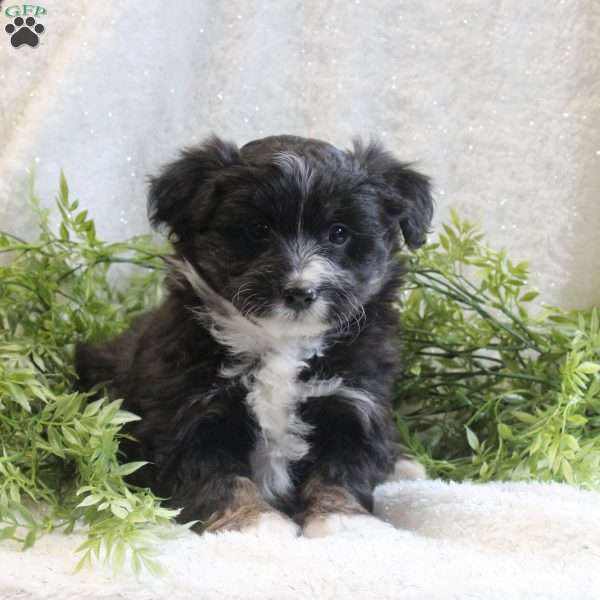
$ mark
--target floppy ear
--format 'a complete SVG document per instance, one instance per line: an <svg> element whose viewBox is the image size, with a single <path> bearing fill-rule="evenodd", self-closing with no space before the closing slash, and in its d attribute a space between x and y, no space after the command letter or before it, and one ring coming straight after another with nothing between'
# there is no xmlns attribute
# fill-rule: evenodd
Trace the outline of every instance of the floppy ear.
<svg viewBox="0 0 600 600"><path fill-rule="evenodd" d="M239 152L234 144L226 142L216 136L212 136L198 146L188 148L182 151L179 159L165 166L157 176L150 179L150 186L148 202L148 213L151 224L156 228L166 226L170 235L179 240L183 239L195 228L199 228L210 216L213 207L212 187L211 182L221 169L227 166L240 163Z"/></svg>
<svg viewBox="0 0 600 600"><path fill-rule="evenodd" d="M384 184L382 199L386 212L397 221L407 246L412 249L416 249L425 243L433 215L433 202L431 191L430 181L428 177L412 169L408 163L403 163L397 160L378 143L372 142L365 147L360 140L354 140L354 156L366 169L369 175L381 178Z"/></svg>

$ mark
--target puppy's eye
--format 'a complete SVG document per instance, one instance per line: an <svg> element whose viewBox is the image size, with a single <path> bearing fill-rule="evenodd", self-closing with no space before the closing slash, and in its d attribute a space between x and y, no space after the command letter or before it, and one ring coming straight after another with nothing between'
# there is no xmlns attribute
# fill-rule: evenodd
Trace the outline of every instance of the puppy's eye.
<svg viewBox="0 0 600 600"><path fill-rule="evenodd" d="M247 234L253 241L262 242L266 241L270 236L270 227L265 223L260 222L252 224L247 227Z"/></svg>
<svg viewBox="0 0 600 600"><path fill-rule="evenodd" d="M339 245L344 244L347 240L349 236L348 229L344 225L338 224L333 224L329 230L329 241L334 244Z"/></svg>

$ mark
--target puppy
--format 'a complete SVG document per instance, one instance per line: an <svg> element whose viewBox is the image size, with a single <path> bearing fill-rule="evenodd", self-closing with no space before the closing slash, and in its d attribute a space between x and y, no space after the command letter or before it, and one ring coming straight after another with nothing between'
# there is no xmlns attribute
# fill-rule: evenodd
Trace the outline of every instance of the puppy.
<svg viewBox="0 0 600 600"><path fill-rule="evenodd" d="M163 304L139 317L120 337L99 345L80 344L76 350L76 368L82 390L107 381L111 395L124 399L124 407L143 418L127 429L134 441L125 441L121 447L127 461L144 460L150 463L134 474L133 483L148 487L180 510L180 521L198 520L197 530L241 529L267 522L298 523L308 535L322 535L373 511L373 489L392 471L397 456L391 398L398 362L396 301L402 270L396 255L402 241L412 249L423 244L433 212L428 178L395 159L378 145L355 141L353 151L344 151L320 140L284 135L255 140L240 148L213 136L197 147L187 149L150 182L149 205L150 223L168 230L174 246L166 281L167 297Z"/></svg>

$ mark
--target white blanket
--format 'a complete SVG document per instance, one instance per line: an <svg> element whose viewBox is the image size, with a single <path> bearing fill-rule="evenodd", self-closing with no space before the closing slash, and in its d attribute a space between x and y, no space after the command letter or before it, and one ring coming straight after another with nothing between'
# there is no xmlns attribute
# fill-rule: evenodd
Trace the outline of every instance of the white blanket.
<svg viewBox="0 0 600 600"><path fill-rule="evenodd" d="M169 572L163 579L144 575L138 581L128 570L114 576L100 564L73 576L74 550L82 541L82 536L48 535L25 553L6 543L0 544L0 599L121 599L133 600L166 599L345 599L473 599L551 598L600 599L600 495L556 484L515 483L449 484L438 481L405 481L388 483L377 489L377 514L396 527L372 521L321 539L294 538L288 530L266 528L248 533L232 532L199 536L189 532L161 547L161 559Z"/></svg>

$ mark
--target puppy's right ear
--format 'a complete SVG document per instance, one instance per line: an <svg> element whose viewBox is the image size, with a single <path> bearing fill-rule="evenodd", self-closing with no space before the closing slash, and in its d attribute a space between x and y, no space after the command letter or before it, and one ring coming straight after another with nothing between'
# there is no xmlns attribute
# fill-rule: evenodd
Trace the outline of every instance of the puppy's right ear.
<svg viewBox="0 0 600 600"><path fill-rule="evenodd" d="M239 149L233 144L222 140L216 136L212 136L198 146L185 149L181 154L179 159L165 166L158 176L151 178L148 203L148 212L151 225L156 228L166 226L171 236L178 240L184 240L192 230L200 228L207 222L214 207L214 197L212 193L212 181L224 167L240 163Z"/></svg>

